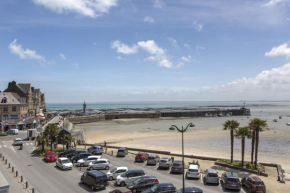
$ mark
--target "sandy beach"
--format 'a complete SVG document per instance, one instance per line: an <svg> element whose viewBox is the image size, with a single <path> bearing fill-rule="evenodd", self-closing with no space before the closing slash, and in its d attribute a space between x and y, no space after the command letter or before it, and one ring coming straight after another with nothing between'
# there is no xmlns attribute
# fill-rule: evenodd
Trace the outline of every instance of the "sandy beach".
<svg viewBox="0 0 290 193"><path fill-rule="evenodd" d="M282 103L279 105L274 105L247 107L251 109L251 117L242 116L238 117L210 117L188 118L170 118L148 119L120 119L108 121L75 125L75 129L84 129L86 135L87 143L97 143L105 141L110 142L118 142L113 145L163 150L174 152L181 152L181 134L176 131L170 131L169 128L173 124L179 127L184 126L191 122L195 123L195 128L189 128L185 135L185 153L189 154L220 157L230 159L230 132L222 130L222 123L229 119L236 119L240 124L240 126L246 126L251 118L258 118L267 120L269 131L265 131L260 134L259 158L258 161L263 162L280 163L287 172L290 172L290 165L289 161L290 155L290 126L285 125L290 121L290 107L290 103ZM234 150L234 159L240 159L241 155L241 144L239 139L235 139ZM246 140L246 146L245 159L250 161L250 154L251 140ZM283 119L278 119L278 122L273 122L273 118L278 118L281 114Z"/></svg>

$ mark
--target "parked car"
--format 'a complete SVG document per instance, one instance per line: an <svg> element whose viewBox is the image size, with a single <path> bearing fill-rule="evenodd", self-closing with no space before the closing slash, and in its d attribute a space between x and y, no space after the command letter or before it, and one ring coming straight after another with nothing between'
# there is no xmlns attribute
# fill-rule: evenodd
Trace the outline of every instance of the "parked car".
<svg viewBox="0 0 290 193"><path fill-rule="evenodd" d="M210 183L219 185L219 181L218 172L216 170L212 169L207 169L205 172L204 178L204 182L205 184Z"/></svg>
<svg viewBox="0 0 290 193"><path fill-rule="evenodd" d="M128 171L128 168L126 167L116 167L111 170L107 172L107 176L110 181L111 181L117 178L117 176L118 176Z"/></svg>
<svg viewBox="0 0 290 193"><path fill-rule="evenodd" d="M147 160L149 156L149 154L145 152L140 152L136 154L135 159L136 162L143 162Z"/></svg>
<svg viewBox="0 0 290 193"><path fill-rule="evenodd" d="M159 164L160 158L158 155L154 154L149 154L149 156L147 160L147 164L150 165L156 165L158 162Z"/></svg>
<svg viewBox="0 0 290 193"><path fill-rule="evenodd" d="M57 157L53 151L47 151L44 156L44 160L47 162L55 162L57 159Z"/></svg>
<svg viewBox="0 0 290 193"><path fill-rule="evenodd" d="M264 183L259 177L255 176L246 176L248 177L244 177L241 182L243 186L244 186L249 189L251 193L260 192L266 193L266 185Z"/></svg>
<svg viewBox="0 0 290 193"><path fill-rule="evenodd" d="M125 147L120 147L117 152L117 157L125 157L128 153L128 149Z"/></svg>
<svg viewBox="0 0 290 193"><path fill-rule="evenodd" d="M92 190L96 190L105 189L108 184L107 179L107 178L106 174L97 170L91 170L93 171L88 171L83 174L80 179L81 183L88 185L91 189Z"/></svg>
<svg viewBox="0 0 290 193"><path fill-rule="evenodd" d="M85 159L89 156L91 156L91 153L82 153L78 154L71 158L71 160L74 164L75 163L79 160L81 159Z"/></svg>
<svg viewBox="0 0 290 193"><path fill-rule="evenodd" d="M87 149L88 152L94 154L95 155L99 154L103 154L103 147L100 145L94 145L90 147Z"/></svg>
<svg viewBox="0 0 290 193"><path fill-rule="evenodd" d="M69 149L65 151L60 153L59 156L60 157L64 157L71 158L73 154L76 150L75 148L70 148L72 149Z"/></svg>
<svg viewBox="0 0 290 193"><path fill-rule="evenodd" d="M157 184L153 186L152 187L142 191L142 193L175 193L176 191L176 190L175 186L171 183L159 183L161 184Z"/></svg>
<svg viewBox="0 0 290 193"><path fill-rule="evenodd" d="M131 193L131 191L129 191L129 190L124 192L117 189L115 189L109 192L110 193Z"/></svg>
<svg viewBox="0 0 290 193"><path fill-rule="evenodd" d="M132 181L133 181L138 178L145 175L144 171L142 170L128 170L128 171L118 176L117 176L116 180L116 184L119 185L124 186Z"/></svg>
<svg viewBox="0 0 290 193"><path fill-rule="evenodd" d="M90 165L88 164L99 159L101 159L101 156L88 156L87 158L81 159L77 161L76 166L80 166L82 167Z"/></svg>
<svg viewBox="0 0 290 193"><path fill-rule="evenodd" d="M110 167L110 163L108 159L99 159L95 161L94 161L90 163L89 162L88 169L89 170L100 169L104 169L108 170Z"/></svg>
<svg viewBox="0 0 290 193"><path fill-rule="evenodd" d="M184 170L183 166L182 161L177 160L175 161L174 161L172 165L171 170L170 172L173 173L181 173L182 174Z"/></svg>
<svg viewBox="0 0 290 193"><path fill-rule="evenodd" d="M19 146L23 145L22 139L20 138L15 138L12 145L15 146Z"/></svg>
<svg viewBox="0 0 290 193"><path fill-rule="evenodd" d="M221 177L221 182L222 182L225 189L229 189L240 190L241 188L241 183L238 176L235 172L224 172Z"/></svg>
<svg viewBox="0 0 290 193"><path fill-rule="evenodd" d="M200 169L199 165L194 164L190 164L192 165L189 165L186 173L186 178L197 178L199 179L201 175L200 173Z"/></svg>
<svg viewBox="0 0 290 193"><path fill-rule="evenodd" d="M8 132L9 135L18 135L19 134L19 130L17 129L10 129Z"/></svg>
<svg viewBox="0 0 290 193"><path fill-rule="evenodd" d="M156 184L160 184L159 183L156 177L152 176L143 176L141 177L140 177L133 181L127 184L126 188L127 188L133 192L133 193L140 192L143 190L147 189L151 187Z"/></svg>
<svg viewBox="0 0 290 193"><path fill-rule="evenodd" d="M171 158L163 157L159 162L159 167L157 168L165 168L169 169L171 167L172 163L172 162Z"/></svg>
<svg viewBox="0 0 290 193"><path fill-rule="evenodd" d="M185 188L184 189L184 193L203 193L203 190L199 188L195 187L187 187ZM182 188L180 189L175 193L183 193L183 188Z"/></svg>
<svg viewBox="0 0 290 193"><path fill-rule="evenodd" d="M81 149L76 149L72 154L71 158L72 157L73 157L82 153L89 153L85 150Z"/></svg>
<svg viewBox="0 0 290 193"><path fill-rule="evenodd" d="M73 168L73 164L72 163L69 159L64 157L59 157L61 158L58 158L56 162L56 166L62 169L62 170L66 170L71 169Z"/></svg>

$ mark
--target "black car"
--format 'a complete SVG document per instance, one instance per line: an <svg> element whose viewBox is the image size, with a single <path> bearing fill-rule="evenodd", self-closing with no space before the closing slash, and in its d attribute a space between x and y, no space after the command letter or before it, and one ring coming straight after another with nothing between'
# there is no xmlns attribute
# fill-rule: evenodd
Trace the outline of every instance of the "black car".
<svg viewBox="0 0 290 193"><path fill-rule="evenodd" d="M203 193L203 190L199 188L195 187L187 187L184 189L184 193ZM183 193L183 188L182 188L180 189L175 193Z"/></svg>
<svg viewBox="0 0 290 193"><path fill-rule="evenodd" d="M127 184L126 188L130 189L133 193L140 192L145 189L147 189L151 187L156 184L160 184L159 183L156 177L152 176L144 176L140 177L133 181Z"/></svg>
<svg viewBox="0 0 290 193"><path fill-rule="evenodd" d="M161 184L157 184L153 186L152 187L142 191L142 193L175 193L176 191L176 189L172 183L159 183Z"/></svg>
<svg viewBox="0 0 290 193"><path fill-rule="evenodd" d="M77 150L73 148L74 149L69 149L65 151L60 153L59 156L60 157L65 157L69 158L72 157L73 153Z"/></svg>
<svg viewBox="0 0 290 193"><path fill-rule="evenodd" d="M91 153L81 153L77 155L73 157L72 157L71 161L74 163L76 163L78 160L87 158L87 157L91 155Z"/></svg>
<svg viewBox="0 0 290 193"><path fill-rule="evenodd" d="M117 189L113 190L108 193L123 193L123 192Z"/></svg>
<svg viewBox="0 0 290 193"><path fill-rule="evenodd" d="M97 170L92 170L84 173L81 177L81 183L88 185L92 190L99 189L105 189L108 184L107 177L108 176L104 173Z"/></svg>

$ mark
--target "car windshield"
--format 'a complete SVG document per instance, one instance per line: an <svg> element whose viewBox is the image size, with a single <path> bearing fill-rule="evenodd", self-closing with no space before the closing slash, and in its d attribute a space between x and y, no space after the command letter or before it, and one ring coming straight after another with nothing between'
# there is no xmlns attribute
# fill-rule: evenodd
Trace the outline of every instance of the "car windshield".
<svg viewBox="0 0 290 193"><path fill-rule="evenodd" d="M124 150L118 150L118 152L124 152Z"/></svg>
<svg viewBox="0 0 290 193"><path fill-rule="evenodd" d="M228 178L228 181L231 182L239 182L239 179L237 178Z"/></svg>
<svg viewBox="0 0 290 193"><path fill-rule="evenodd" d="M52 153L50 153L46 155L50 156L54 156L56 154Z"/></svg>
<svg viewBox="0 0 290 193"><path fill-rule="evenodd" d="M174 163L173 166L181 166L183 164L179 163Z"/></svg>
<svg viewBox="0 0 290 193"><path fill-rule="evenodd" d="M168 161L166 160L160 160L161 163L166 163Z"/></svg>
<svg viewBox="0 0 290 193"><path fill-rule="evenodd" d="M217 177L219 176L215 173L210 173L209 172L208 177Z"/></svg>
<svg viewBox="0 0 290 193"><path fill-rule="evenodd" d="M142 178L140 178L136 179L134 182L133 180L133 184L138 184L141 180L142 182Z"/></svg>
<svg viewBox="0 0 290 193"><path fill-rule="evenodd" d="M149 189L153 192L155 192L157 190L158 186L156 185L153 186Z"/></svg>
<svg viewBox="0 0 290 193"><path fill-rule="evenodd" d="M152 157L148 157L148 160L154 160L156 158Z"/></svg>
<svg viewBox="0 0 290 193"><path fill-rule="evenodd" d="M116 167L111 170L109 171L112 173L113 173L118 169Z"/></svg>
<svg viewBox="0 0 290 193"><path fill-rule="evenodd" d="M70 163L70 160L66 159L62 160L62 162L63 164L68 163Z"/></svg>
<svg viewBox="0 0 290 193"><path fill-rule="evenodd" d="M122 174L121 173L121 177L126 177L127 176L127 172L126 172Z"/></svg>
<svg viewBox="0 0 290 193"><path fill-rule="evenodd" d="M253 183L256 185L263 185L265 184L261 181L257 181Z"/></svg>

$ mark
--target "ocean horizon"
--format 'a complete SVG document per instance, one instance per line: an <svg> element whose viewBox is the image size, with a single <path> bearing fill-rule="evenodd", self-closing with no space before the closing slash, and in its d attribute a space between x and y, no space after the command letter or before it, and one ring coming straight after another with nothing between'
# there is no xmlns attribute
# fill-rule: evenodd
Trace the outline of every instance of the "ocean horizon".
<svg viewBox="0 0 290 193"><path fill-rule="evenodd" d="M289 103L290 101L144 101L140 102L104 102L86 103L88 109L98 110L101 109L115 109L126 108L130 109L130 108L134 109L139 108L139 109L152 108L186 108L209 107L240 107L270 105L281 105L281 103ZM83 103L46 103L46 108L52 110L81 110L83 107Z"/></svg>

